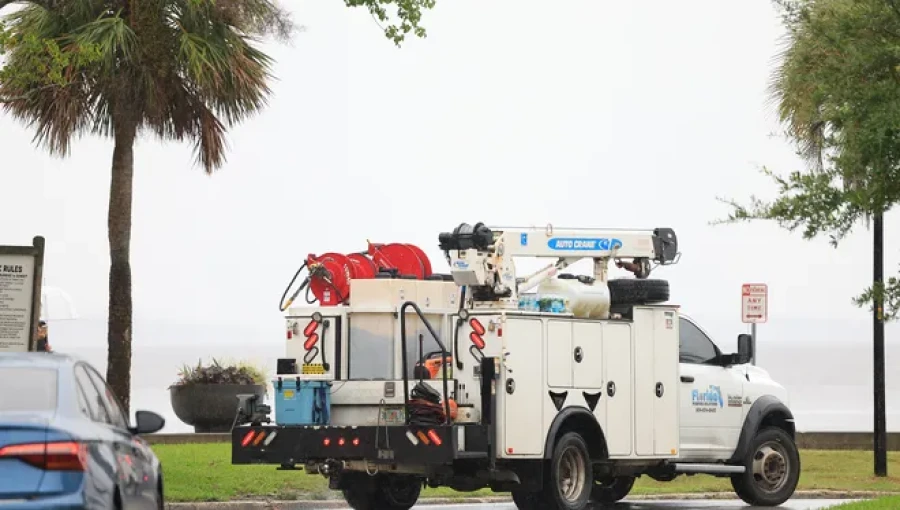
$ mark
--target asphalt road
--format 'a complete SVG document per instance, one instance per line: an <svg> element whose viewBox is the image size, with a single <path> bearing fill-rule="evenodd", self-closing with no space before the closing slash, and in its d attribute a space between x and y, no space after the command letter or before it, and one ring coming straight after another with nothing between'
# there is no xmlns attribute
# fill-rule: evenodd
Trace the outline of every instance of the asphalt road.
<svg viewBox="0 0 900 510"><path fill-rule="evenodd" d="M689 509L718 510L740 509L747 510L773 510L772 507L751 507L738 500L694 500L664 501L649 501L621 502L615 505L602 507L594 507L594 510L665 510L676 509L680 510ZM507 503L500 504L472 504L450 505L418 505L414 508L420 510L516 510L515 504ZM849 501L845 500L805 499L792 500L777 508L781 510L820 510Z"/></svg>

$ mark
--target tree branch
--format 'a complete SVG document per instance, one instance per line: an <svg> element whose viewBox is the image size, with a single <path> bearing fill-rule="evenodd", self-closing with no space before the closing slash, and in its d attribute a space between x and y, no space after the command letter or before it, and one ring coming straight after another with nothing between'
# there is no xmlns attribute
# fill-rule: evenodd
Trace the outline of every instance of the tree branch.
<svg viewBox="0 0 900 510"><path fill-rule="evenodd" d="M82 82L72 82L64 85L50 84L35 88L30 90L24 94L17 96L4 96L0 95L0 104L8 104L20 101L27 101L36 94L51 89L62 89L64 88L82 84ZM0 0L1 2L5 0Z"/></svg>

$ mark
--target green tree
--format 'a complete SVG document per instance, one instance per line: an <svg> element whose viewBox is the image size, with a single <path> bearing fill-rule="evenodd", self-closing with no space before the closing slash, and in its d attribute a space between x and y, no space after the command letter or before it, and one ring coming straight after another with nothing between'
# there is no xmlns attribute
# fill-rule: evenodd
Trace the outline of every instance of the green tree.
<svg viewBox="0 0 900 510"><path fill-rule="evenodd" d="M861 222L873 223L873 285L852 300L859 306L869 305L873 315L875 404L875 475L887 476L884 376L884 321L900 317L900 280L895 276L883 281L883 217L900 199L900 3L896 0L778 0L787 34L786 46L772 80L772 97L789 138L808 167L781 177L766 168L765 172L777 184L778 196L773 202L751 197L749 206L728 200L733 210L725 221L772 220L791 231L802 227L804 239L827 234L835 247Z"/></svg>
<svg viewBox="0 0 900 510"><path fill-rule="evenodd" d="M747 203L723 200L733 208L727 218L715 223L729 223L754 220L772 220L790 231L800 229L807 240L826 234L835 248L856 226L881 216L900 200L900 3L890 0L775 0L781 9L786 30L786 42L780 63L774 71L770 90L786 135L796 146L807 167L782 177L766 167L763 171L777 185L777 198L768 202L752 195ZM900 317L900 279L892 277L885 283L875 283L852 300L858 305L872 307L878 301L885 300L884 317L888 320Z"/></svg>
<svg viewBox="0 0 900 510"><path fill-rule="evenodd" d="M16 9L0 21L0 56L6 61L0 69L0 102L6 111L35 131L34 141L54 155L67 156L74 136L88 133L110 138L114 141L108 215L108 235L110 252L107 380L129 413L132 324L132 275L130 249L135 140L145 132L165 140L193 142L197 163L209 174L224 164L226 130L263 109L269 96L271 58L257 47L256 41L270 36L285 41L295 29L289 14L271 0L0 0L0 9L15 3ZM423 10L433 7L435 0L344 0L348 7L365 7L381 23L391 20L386 8L396 4L398 24L384 26L385 35L399 46L409 32L423 38L426 34L420 23Z"/></svg>

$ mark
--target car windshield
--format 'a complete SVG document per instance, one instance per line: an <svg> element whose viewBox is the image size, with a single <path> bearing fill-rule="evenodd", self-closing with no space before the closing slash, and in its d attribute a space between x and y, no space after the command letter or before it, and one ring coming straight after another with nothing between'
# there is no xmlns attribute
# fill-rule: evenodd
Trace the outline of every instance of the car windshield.
<svg viewBox="0 0 900 510"><path fill-rule="evenodd" d="M0 379L2 386L0 393L0 415L7 412L23 412L46 411L55 409L57 404L57 388L58 374L56 369L51 369L27 367L0 367Z"/></svg>

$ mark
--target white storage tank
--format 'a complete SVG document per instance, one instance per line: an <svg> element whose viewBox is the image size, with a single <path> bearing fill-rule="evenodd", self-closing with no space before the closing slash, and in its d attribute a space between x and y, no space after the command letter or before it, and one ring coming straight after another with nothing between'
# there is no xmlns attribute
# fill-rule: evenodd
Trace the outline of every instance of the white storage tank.
<svg viewBox="0 0 900 510"><path fill-rule="evenodd" d="M595 281L591 284L587 284L574 278L553 278L538 286L537 293L539 297L548 296L559 296L566 300L566 309L578 318L608 318L610 307L610 293L608 287L605 283Z"/></svg>

